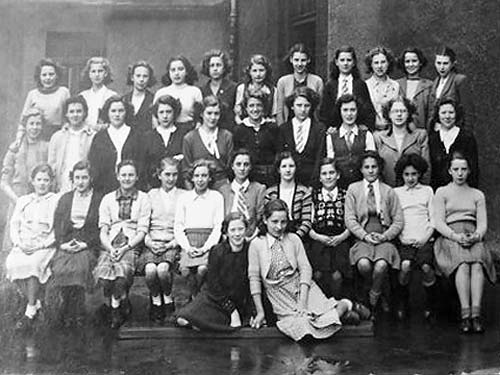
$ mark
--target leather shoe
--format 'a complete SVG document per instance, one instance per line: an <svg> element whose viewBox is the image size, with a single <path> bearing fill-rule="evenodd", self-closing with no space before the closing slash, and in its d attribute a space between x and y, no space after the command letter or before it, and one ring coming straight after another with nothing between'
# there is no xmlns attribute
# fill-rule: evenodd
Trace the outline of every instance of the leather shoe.
<svg viewBox="0 0 500 375"><path fill-rule="evenodd" d="M484 327L481 321L480 317L476 317L472 318L472 332L475 333L484 333Z"/></svg>
<svg viewBox="0 0 500 375"><path fill-rule="evenodd" d="M467 334L471 333L472 329L472 323L470 318L463 318L460 323L459 330L461 334Z"/></svg>

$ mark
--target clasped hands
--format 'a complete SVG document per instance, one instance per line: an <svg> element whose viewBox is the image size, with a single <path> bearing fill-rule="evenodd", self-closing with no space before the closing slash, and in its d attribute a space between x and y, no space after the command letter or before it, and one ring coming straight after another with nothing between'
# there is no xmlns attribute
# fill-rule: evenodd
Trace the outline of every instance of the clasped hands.
<svg viewBox="0 0 500 375"><path fill-rule="evenodd" d="M85 242L74 239L71 239L73 240L67 242L60 245L60 249L67 252L72 253L76 253L86 249L87 248L87 244Z"/></svg>
<svg viewBox="0 0 500 375"><path fill-rule="evenodd" d="M160 255L164 253L175 246L175 240L168 241L158 240L152 240L150 246L149 246L152 253L156 255Z"/></svg>
<svg viewBox="0 0 500 375"><path fill-rule="evenodd" d="M387 240L386 236L380 233L373 232L366 234L363 240L366 242L371 243L369 244L377 245L387 241Z"/></svg>
<svg viewBox="0 0 500 375"><path fill-rule="evenodd" d="M323 235L319 235L320 239L321 242L325 245L331 247L335 247L339 245L343 240L342 236L340 235L333 236Z"/></svg>
<svg viewBox="0 0 500 375"><path fill-rule="evenodd" d="M192 247L186 250L189 257L194 258L199 257L205 254L206 252L207 251L203 248L200 248Z"/></svg>
<svg viewBox="0 0 500 375"><path fill-rule="evenodd" d="M468 248L475 244L475 243L480 241L481 237L478 232L473 232L475 233L454 233L452 239L457 242L462 246L466 248Z"/></svg>

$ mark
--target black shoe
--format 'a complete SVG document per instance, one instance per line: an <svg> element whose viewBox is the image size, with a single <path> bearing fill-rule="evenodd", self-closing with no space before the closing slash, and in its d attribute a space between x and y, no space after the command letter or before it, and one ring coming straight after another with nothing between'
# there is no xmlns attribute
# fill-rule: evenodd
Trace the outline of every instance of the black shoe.
<svg viewBox="0 0 500 375"><path fill-rule="evenodd" d="M361 320L369 320L371 316L371 314L370 309L361 303L357 302L353 302L352 310L356 312L359 316Z"/></svg>
<svg viewBox="0 0 500 375"><path fill-rule="evenodd" d="M472 322L470 318L463 318L460 323L459 330L461 334L468 334L472 332Z"/></svg>
<svg viewBox="0 0 500 375"><path fill-rule="evenodd" d="M125 298L125 299L121 301L120 309L124 320L128 319L132 313L132 306L130 301L129 298Z"/></svg>
<svg viewBox="0 0 500 375"><path fill-rule="evenodd" d="M29 318L25 315L24 315L17 321L15 326L16 330L23 332L28 331L32 329L34 324L34 318Z"/></svg>
<svg viewBox="0 0 500 375"><path fill-rule="evenodd" d="M175 306L174 302L169 302L171 303L164 304L164 312L166 316L171 315L173 314L175 310Z"/></svg>
<svg viewBox="0 0 500 375"><path fill-rule="evenodd" d="M484 333L484 327L481 321L481 318L479 317L475 317L473 318L472 319L472 332L475 333Z"/></svg>
<svg viewBox="0 0 500 375"><path fill-rule="evenodd" d="M360 324L360 318L357 312L356 312L352 310L347 312L340 318L342 324L347 325L352 325L356 326Z"/></svg>
<svg viewBox="0 0 500 375"><path fill-rule="evenodd" d="M157 324L163 324L164 318L164 313L163 308L161 305L159 306L152 304L151 303L150 308L149 317L151 321Z"/></svg>

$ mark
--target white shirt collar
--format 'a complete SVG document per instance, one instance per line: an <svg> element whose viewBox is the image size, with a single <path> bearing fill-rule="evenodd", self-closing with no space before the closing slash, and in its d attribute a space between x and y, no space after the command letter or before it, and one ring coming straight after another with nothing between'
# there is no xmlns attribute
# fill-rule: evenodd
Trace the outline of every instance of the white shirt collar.
<svg viewBox="0 0 500 375"><path fill-rule="evenodd" d="M404 188L406 191L417 190L421 189L424 186L420 183L418 183L413 187L409 187L405 185L404 184Z"/></svg>
<svg viewBox="0 0 500 375"><path fill-rule="evenodd" d="M352 74L346 75L342 73L339 73L339 75L338 80L342 82L345 80L349 81L347 82L352 82L353 78Z"/></svg>
<svg viewBox="0 0 500 375"><path fill-rule="evenodd" d="M156 129L160 134L170 134L174 133L177 129L178 128L174 125L166 128L162 126L157 126Z"/></svg>
<svg viewBox="0 0 500 375"><path fill-rule="evenodd" d="M303 121L302 122L300 121L295 117L293 117L292 120L292 124L294 128L295 128L301 125L308 127L311 125L311 118L309 117Z"/></svg>
<svg viewBox="0 0 500 375"><path fill-rule="evenodd" d="M198 195L193 187L193 190L191 190L192 194L192 200L195 201L193 200L203 199L207 199L210 189L208 189L203 193Z"/></svg>
<svg viewBox="0 0 500 375"><path fill-rule="evenodd" d="M338 193L338 187L336 187L331 191L326 190L328 189L322 188L323 201L330 201L330 196L331 196L333 201L335 201L337 199Z"/></svg>
<svg viewBox="0 0 500 375"><path fill-rule="evenodd" d="M245 192L246 192L249 186L250 182L248 178L241 184L239 184L234 178L233 181L231 183L231 189L234 191L232 192L238 193L242 187Z"/></svg>
<svg viewBox="0 0 500 375"><path fill-rule="evenodd" d="M119 136L122 135L120 136L128 135L130 128L128 125L124 124L119 128L117 128L111 125L107 128L108 132L111 134Z"/></svg>
<svg viewBox="0 0 500 375"><path fill-rule="evenodd" d="M282 241L283 240L283 236L282 236L279 238L277 238L273 236L268 233L266 235L267 245L268 243L268 249L270 249L273 244L278 240L278 241Z"/></svg>
<svg viewBox="0 0 500 375"><path fill-rule="evenodd" d="M342 124L339 129L339 137L341 138L346 136L349 130L356 136L358 136L359 129L357 125L355 123L353 127L349 128L347 125L343 124Z"/></svg>

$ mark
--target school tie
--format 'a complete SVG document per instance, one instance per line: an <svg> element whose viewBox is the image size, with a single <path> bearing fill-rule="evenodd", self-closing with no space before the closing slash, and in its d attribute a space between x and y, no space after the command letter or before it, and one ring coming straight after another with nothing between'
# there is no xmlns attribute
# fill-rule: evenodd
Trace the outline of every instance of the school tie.
<svg viewBox="0 0 500 375"><path fill-rule="evenodd" d="M377 215L377 210L376 201L373 184L369 182L368 187L367 206L369 215Z"/></svg>
<svg viewBox="0 0 500 375"><path fill-rule="evenodd" d="M306 142L305 135L305 131L304 126L302 123L298 125L297 130L297 135L296 150L298 153L302 153L303 149L304 150Z"/></svg>
<svg viewBox="0 0 500 375"><path fill-rule="evenodd" d="M248 219L250 219L250 217L247 203L246 198L244 194L246 189L245 189L242 185L238 191L237 198L237 210L242 214Z"/></svg>
<svg viewBox="0 0 500 375"><path fill-rule="evenodd" d="M348 85L348 79L346 78L344 78L342 84L341 91L341 95L344 95L349 94Z"/></svg>
<svg viewBox="0 0 500 375"><path fill-rule="evenodd" d="M353 145L353 142L352 137L353 133L352 130L348 130L345 136L345 138L346 144L349 150L351 150Z"/></svg>

